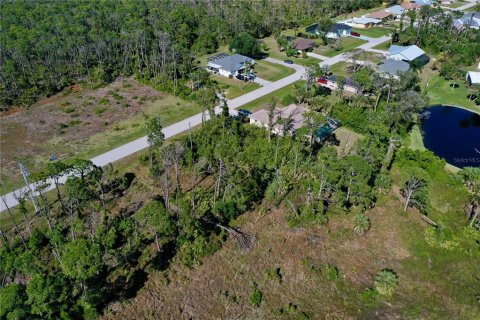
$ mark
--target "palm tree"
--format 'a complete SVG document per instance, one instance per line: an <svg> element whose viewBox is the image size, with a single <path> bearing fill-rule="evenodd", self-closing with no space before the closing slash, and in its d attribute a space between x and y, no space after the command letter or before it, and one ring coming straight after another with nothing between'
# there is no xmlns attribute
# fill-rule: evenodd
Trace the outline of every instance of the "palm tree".
<svg viewBox="0 0 480 320"><path fill-rule="evenodd" d="M355 233L360 235L363 234L369 230L371 225L370 220L366 215L362 214L358 214L353 218L354 229L353 229Z"/></svg>

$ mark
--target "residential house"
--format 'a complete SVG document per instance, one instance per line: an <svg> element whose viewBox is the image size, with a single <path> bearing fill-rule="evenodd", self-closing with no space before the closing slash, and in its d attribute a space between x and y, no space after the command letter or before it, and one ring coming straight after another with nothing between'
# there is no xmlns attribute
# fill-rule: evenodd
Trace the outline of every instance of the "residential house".
<svg viewBox="0 0 480 320"><path fill-rule="evenodd" d="M409 10L413 10L418 11L423 6L414 2L404 2L406 3L402 3L401 6L403 8L407 11Z"/></svg>
<svg viewBox="0 0 480 320"><path fill-rule="evenodd" d="M466 75L466 80L469 86L470 85L479 84L480 86L480 72L472 71L468 71Z"/></svg>
<svg viewBox="0 0 480 320"><path fill-rule="evenodd" d="M293 134L304 125L305 119L304 114L307 110L306 108L292 104L284 108L275 108L272 115L267 109L261 109L250 115L250 123L262 127L269 128L271 124L272 133L282 136L287 133L289 134Z"/></svg>
<svg viewBox="0 0 480 320"><path fill-rule="evenodd" d="M404 15L405 9L400 5L395 5L388 8L384 10L387 11L391 13L395 19L400 19L402 15L403 13Z"/></svg>
<svg viewBox="0 0 480 320"><path fill-rule="evenodd" d="M384 21L386 21L394 18L394 15L390 12L386 10L379 10L381 11L374 12L370 14L369 13L366 17L374 19L378 19Z"/></svg>
<svg viewBox="0 0 480 320"><path fill-rule="evenodd" d="M458 30L460 30L468 28L476 29L480 29L480 12L473 12L469 13L465 13L462 17L458 19L454 19L453 24Z"/></svg>
<svg viewBox="0 0 480 320"><path fill-rule="evenodd" d="M358 17L360 18L355 18L345 21L344 23L355 28L365 29L377 26L383 22L379 19L375 19L366 17Z"/></svg>
<svg viewBox="0 0 480 320"><path fill-rule="evenodd" d="M312 51L315 46L315 41L310 39L302 38L297 38L292 41L292 47L298 51L300 53L306 51Z"/></svg>
<svg viewBox="0 0 480 320"><path fill-rule="evenodd" d="M352 27L344 23L334 23L329 30L326 35L327 38L338 38L347 36L351 35ZM322 31L318 29L318 24L314 24L309 26L306 28L306 33L312 34L315 35L319 35L323 33Z"/></svg>
<svg viewBox="0 0 480 320"><path fill-rule="evenodd" d="M411 68L410 67L409 63L406 62L401 60L385 59L378 65L377 69L381 76L382 75L388 77L398 78L398 73L407 71Z"/></svg>
<svg viewBox="0 0 480 320"><path fill-rule="evenodd" d="M255 63L253 59L239 54L227 55L229 54L221 54L210 57L208 60L207 67L207 71L224 76L232 78L233 77L237 77L243 74L247 65L252 65Z"/></svg>
<svg viewBox="0 0 480 320"><path fill-rule="evenodd" d="M415 61L424 64L428 63L429 58L424 51L415 45L405 46L391 45L388 51L387 58L389 59L403 61L410 63L410 64Z"/></svg>
<svg viewBox="0 0 480 320"><path fill-rule="evenodd" d="M318 85L328 88L333 91L335 91L343 88L343 91L351 94L355 94L360 93L361 89L359 84L352 79L347 77L341 79L334 75L329 76L320 77L317 81Z"/></svg>

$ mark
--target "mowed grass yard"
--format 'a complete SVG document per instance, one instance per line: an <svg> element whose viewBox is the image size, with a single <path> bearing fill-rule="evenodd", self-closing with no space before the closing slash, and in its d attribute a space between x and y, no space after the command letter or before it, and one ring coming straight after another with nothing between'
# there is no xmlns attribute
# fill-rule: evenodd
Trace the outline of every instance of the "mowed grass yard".
<svg viewBox="0 0 480 320"><path fill-rule="evenodd" d="M350 37L345 37L341 38L342 45L342 49L340 50L335 50L331 48L328 46L319 46L321 47L315 49L315 52L321 55L328 56L326 57L331 57L350 51L363 44L367 43L367 41L353 37L348 36Z"/></svg>
<svg viewBox="0 0 480 320"><path fill-rule="evenodd" d="M74 157L88 159L145 135L145 119L156 115L160 116L164 127L202 111L198 105L155 90L132 79L123 79L99 89L83 89L77 92L62 93L39 102L30 108L0 119L0 124L2 128L0 162L2 169L0 173L2 184L0 192L10 192L23 184L18 169L18 162L22 162L30 172L38 172L53 154L59 159L64 160Z"/></svg>
<svg viewBox="0 0 480 320"><path fill-rule="evenodd" d="M391 41L387 41L385 42L384 42L374 47L373 48L373 49L382 50L388 51L388 49L389 49L391 45Z"/></svg>
<svg viewBox="0 0 480 320"><path fill-rule="evenodd" d="M317 59L309 57L305 58L299 57L292 56L294 57L287 57L286 53L279 50L278 45L276 41L273 36L272 37L268 37L263 39L263 41L269 50L265 53L267 53L269 57L277 59L282 61L287 60L285 59L292 60L294 63L299 64L305 66L309 66L320 63L318 62L321 62Z"/></svg>
<svg viewBox="0 0 480 320"><path fill-rule="evenodd" d="M294 73L296 71L293 69L279 64L273 63L263 60L255 60L255 65L254 69L257 76L263 79L270 81L277 81L285 77Z"/></svg>
<svg viewBox="0 0 480 320"><path fill-rule="evenodd" d="M375 38L379 38L386 35L391 32L391 30L387 28L379 27L373 27L371 28L364 29L358 28L353 28L352 32L357 32L362 35L369 37Z"/></svg>
<svg viewBox="0 0 480 320"><path fill-rule="evenodd" d="M289 85L279 89L269 94L262 97L242 106L241 109L246 109L251 111L255 111L262 108L267 104L275 97L281 105L281 103L283 98L290 94L294 95L294 89L295 85L305 84L305 81L299 80Z"/></svg>
<svg viewBox="0 0 480 320"><path fill-rule="evenodd" d="M210 77L214 80L219 83L219 84L223 90L224 94L227 99L233 99L237 97L257 89L261 87L260 85L254 82L243 82L237 79L227 77L219 75L211 75Z"/></svg>
<svg viewBox="0 0 480 320"><path fill-rule="evenodd" d="M346 77L348 76L352 76L353 75L349 68L353 66L351 63L343 61L341 61L337 63L331 66L330 65L330 70L334 75Z"/></svg>
<svg viewBox="0 0 480 320"><path fill-rule="evenodd" d="M480 106L475 104L475 103L467 98L469 92L462 80L459 84L457 88L452 88L453 81L447 80L437 75L429 79L429 84L426 90L427 94L430 99L430 104L448 104L466 108L480 113Z"/></svg>

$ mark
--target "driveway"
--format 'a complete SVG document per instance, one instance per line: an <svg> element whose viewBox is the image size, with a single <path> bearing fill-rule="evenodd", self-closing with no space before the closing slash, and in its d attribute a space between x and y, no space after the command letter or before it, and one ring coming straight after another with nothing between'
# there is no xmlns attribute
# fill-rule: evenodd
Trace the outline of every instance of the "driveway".
<svg viewBox="0 0 480 320"><path fill-rule="evenodd" d="M292 64L286 64L282 61L271 58L266 58L265 60L272 63L280 64L295 70L295 73L279 80L274 82L264 81L263 87L231 100L227 100L227 105L232 110L231 114L236 114L235 109L250 102L262 97L283 87L290 85L303 77L305 70L303 66ZM104 166L110 163L117 161L144 149L148 147L147 137L145 136L113 149L90 160L97 166ZM200 113L164 128L163 131L166 139L172 137L188 130L202 123L202 113ZM25 194L28 189L24 187L2 196L9 208L18 205L16 195ZM46 181L51 185L45 191L54 189L53 180L50 179ZM0 206L0 212L6 210L6 206L2 200ZM63 183L67 180L68 176L61 176L58 182ZM215 111L218 115L222 110L218 106ZM29 185L34 189L35 185L33 183ZM205 118L208 119L208 113Z"/></svg>

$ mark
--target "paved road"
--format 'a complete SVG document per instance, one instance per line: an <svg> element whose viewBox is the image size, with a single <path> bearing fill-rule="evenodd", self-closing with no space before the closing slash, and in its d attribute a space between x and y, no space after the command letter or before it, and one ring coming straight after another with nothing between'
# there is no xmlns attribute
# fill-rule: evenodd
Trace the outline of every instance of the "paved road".
<svg viewBox="0 0 480 320"><path fill-rule="evenodd" d="M293 74L274 82L263 81L263 87L231 100L227 100L227 104L234 114L234 109L239 107L295 82L299 80L303 77L305 70L303 66L292 64L286 64L282 61L271 58L266 58L265 61L284 65L295 70ZM117 161L148 147L147 137L143 137L123 145L91 159L94 164L98 166L104 166L110 163ZM189 127L194 127L202 123L202 114L200 113L171 125L163 129L166 139L189 130ZM363 36L363 39L369 42L357 47L364 50L368 50L381 43L390 40L390 37L385 36L380 38L371 38ZM27 188L23 187L15 191L2 196L9 207L13 207L17 205L16 195L20 195L27 192ZM332 65L341 61L350 61L344 53L330 58L325 57L324 61L320 62L320 65ZM0 212L6 210L5 204L1 200L0 205ZM46 190L50 190L54 188L52 180L46 180L51 186ZM62 176L59 180L60 183L64 183L68 176ZM216 113L221 112L220 108L216 108ZM32 188L36 187L31 183Z"/></svg>
<svg viewBox="0 0 480 320"><path fill-rule="evenodd" d="M480 1L474 0L466 0L470 3L468 3L456 8L451 8L449 9L455 10L462 11L474 6L478 4L480 4Z"/></svg>
<svg viewBox="0 0 480 320"><path fill-rule="evenodd" d="M227 104L231 110L231 114L236 114L235 108L237 108L272 92L291 84L303 77L305 70L303 66L292 64L293 65L286 64L282 61L276 59L268 58L265 61L284 65L295 70L293 74L274 82L265 81L263 87L231 100L227 100ZM143 137L123 145L91 159L94 164L98 166L104 166L110 163L117 161L148 147L147 137ZM164 128L165 139L187 131L190 127L194 127L202 123L202 112ZM3 196L2 197L6 202L9 207L15 207L18 203L14 195L20 195L26 193L28 188L24 187ZM3 200L0 204L0 212L6 210ZM46 180L51 185L47 190L54 189L53 180ZM62 176L59 180L60 183L64 183L68 176ZM218 107L214 110L218 114L222 110ZM34 188L33 183L30 187Z"/></svg>

